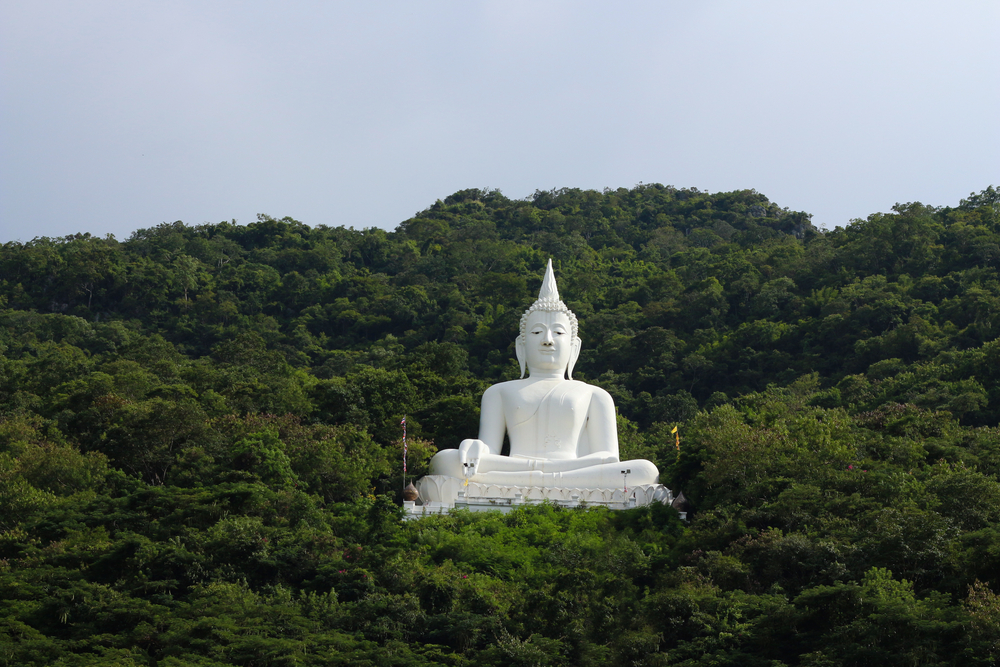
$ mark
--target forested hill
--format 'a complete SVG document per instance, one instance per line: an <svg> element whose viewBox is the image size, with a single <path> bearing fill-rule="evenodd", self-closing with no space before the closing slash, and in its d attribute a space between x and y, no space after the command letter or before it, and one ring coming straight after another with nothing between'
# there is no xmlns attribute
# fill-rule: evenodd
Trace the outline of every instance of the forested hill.
<svg viewBox="0 0 1000 667"><path fill-rule="evenodd" d="M714 194L653 184L603 192L563 189L512 201L496 191L459 191L389 231L305 224L288 218L191 226L176 222L138 231L125 241L84 235L4 244L0 254L0 665L559 664L733 664L994 664L1000 650L1000 192L991 187L949 208L910 203L827 232L751 190ZM406 414L411 440L410 474L423 473L430 454L477 433L479 397L486 386L519 374L512 347L520 314L536 297L545 263L552 257L562 298L579 317L584 348L574 377L606 387L619 406L623 456L654 459L666 484L687 494L698 511L687 525L666 507L620 513L523 510L504 518L457 515L402 524L396 506L401 480L399 420ZM679 454L669 431L676 425L684 438Z"/></svg>

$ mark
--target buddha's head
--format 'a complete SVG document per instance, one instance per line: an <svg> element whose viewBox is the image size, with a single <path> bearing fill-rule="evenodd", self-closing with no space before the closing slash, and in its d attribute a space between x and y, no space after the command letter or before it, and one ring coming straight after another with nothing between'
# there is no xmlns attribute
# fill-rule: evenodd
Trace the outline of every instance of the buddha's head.
<svg viewBox="0 0 1000 667"><path fill-rule="evenodd" d="M566 378L570 379L581 348L581 341L578 335L578 322L576 317L560 299L550 258L538 298L522 315L515 347L523 379L526 369L531 370L564 370Z"/></svg>

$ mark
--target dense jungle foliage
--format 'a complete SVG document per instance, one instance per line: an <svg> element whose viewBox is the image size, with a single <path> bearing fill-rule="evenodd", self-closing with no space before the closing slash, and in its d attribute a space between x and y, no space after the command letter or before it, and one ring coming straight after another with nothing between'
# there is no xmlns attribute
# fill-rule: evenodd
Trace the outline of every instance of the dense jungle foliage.
<svg viewBox="0 0 1000 667"><path fill-rule="evenodd" d="M527 200L510 200L497 191L466 190L439 201L392 231L306 225L290 218L188 226L178 222L138 231L125 242L87 235L5 244L0 255L0 665L694 665L993 665L1000 657L1000 192L991 187L949 208L909 203L831 231L816 230L805 213L784 210L753 190L717 194L643 184L630 190L538 192ZM553 257L562 297L579 316L584 348L574 377L605 387L617 401L623 456L653 459L667 485L686 494L696 509L689 523L663 505L621 512L533 507L506 514L457 514L402 522L399 419L409 421L411 475L424 472L431 454L477 432L479 398L487 385L518 376L512 348L520 313L534 300L547 258ZM669 431L676 425L682 437L679 453Z"/></svg>

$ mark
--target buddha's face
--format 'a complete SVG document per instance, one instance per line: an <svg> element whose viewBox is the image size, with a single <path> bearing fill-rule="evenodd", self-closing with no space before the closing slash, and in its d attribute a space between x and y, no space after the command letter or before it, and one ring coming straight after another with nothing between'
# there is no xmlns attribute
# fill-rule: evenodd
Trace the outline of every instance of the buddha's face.
<svg viewBox="0 0 1000 667"><path fill-rule="evenodd" d="M568 366L572 353L572 332L569 318L564 312L533 311L528 317L525 330L526 343L525 350L528 371L564 371Z"/></svg>

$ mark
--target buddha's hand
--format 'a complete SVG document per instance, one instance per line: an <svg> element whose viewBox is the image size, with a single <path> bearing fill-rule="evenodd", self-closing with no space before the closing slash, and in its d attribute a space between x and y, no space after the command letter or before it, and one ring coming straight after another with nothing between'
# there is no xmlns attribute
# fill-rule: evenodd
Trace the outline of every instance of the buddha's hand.
<svg viewBox="0 0 1000 667"><path fill-rule="evenodd" d="M490 449L483 441L475 439L467 439L462 441L459 447L459 454L460 462L463 467L464 477L469 478L476 474L478 467L483 456L490 453Z"/></svg>

